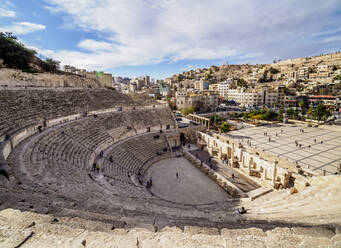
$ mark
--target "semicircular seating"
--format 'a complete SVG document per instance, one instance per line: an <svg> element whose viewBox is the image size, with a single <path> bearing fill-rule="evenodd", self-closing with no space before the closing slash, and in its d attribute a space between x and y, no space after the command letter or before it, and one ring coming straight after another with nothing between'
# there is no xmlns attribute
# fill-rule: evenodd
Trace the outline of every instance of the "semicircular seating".
<svg viewBox="0 0 341 248"><path fill-rule="evenodd" d="M238 200L228 199L216 204L197 206L173 203L157 198L135 180L141 174L154 162L170 155L170 150L167 140L167 134L176 131L176 123L168 106L146 106L114 91L105 89L65 89L61 90L51 89L29 89L25 90L0 90L0 150L9 144L11 148L11 152L6 161L9 165L10 182L0 181L2 208L10 206L22 209L57 213L61 215L86 216L94 219L102 217L105 222L104 214L118 215L126 221L130 218L137 222L149 223L153 225L166 223L171 225L186 224L198 225L225 226L236 222L234 207L239 204ZM261 220L274 218L278 221L284 221L282 216L289 217L288 209L293 219L301 218L292 211L296 208L300 208L306 204L304 192L292 197L285 192L275 192L273 199L262 202L262 198L254 202L244 202L245 206L252 208L248 219ZM35 129L32 135L15 144L16 135L22 130L31 126L40 124L42 120L52 120L77 113L77 118L54 123L39 130ZM97 173L92 171L93 162L99 165L101 172ZM285 201L297 198L297 204L290 204ZM329 208L325 201L323 205L327 210L322 213L326 216ZM310 196L310 201L318 202L316 197ZM321 189L317 187L313 189L316 194ZM119 111L117 107L123 107L123 111ZM309 211L310 216L317 211ZM103 157L98 155L103 151ZM83 112L90 113L83 116ZM275 209L279 214L274 214Z"/></svg>

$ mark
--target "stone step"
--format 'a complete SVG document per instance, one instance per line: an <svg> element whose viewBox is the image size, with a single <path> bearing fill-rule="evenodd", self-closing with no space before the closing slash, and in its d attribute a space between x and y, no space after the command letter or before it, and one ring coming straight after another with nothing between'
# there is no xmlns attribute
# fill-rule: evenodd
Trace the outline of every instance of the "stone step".
<svg viewBox="0 0 341 248"><path fill-rule="evenodd" d="M126 228L123 223L119 221L113 224L87 220L79 218L70 218L56 217L25 212L21 212L17 210L7 209L0 212L1 238L1 247L15 247L25 243L25 247L49 247L57 245L59 247L127 247L140 248L169 247L213 247L211 248L235 247L340 247L341 243L341 238L340 227L325 226L293 227L277 227L268 229L266 224L265 229L259 228L228 229L224 228L220 230L216 228L201 227L193 226L186 226L182 229L175 227L166 227L157 231L139 227L135 228Z"/></svg>

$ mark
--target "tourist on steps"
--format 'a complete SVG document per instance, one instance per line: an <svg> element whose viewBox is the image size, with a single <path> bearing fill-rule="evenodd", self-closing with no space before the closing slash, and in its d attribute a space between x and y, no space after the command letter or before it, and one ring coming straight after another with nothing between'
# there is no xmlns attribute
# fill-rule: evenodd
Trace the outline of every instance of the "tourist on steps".
<svg viewBox="0 0 341 248"><path fill-rule="evenodd" d="M237 209L238 213L241 214L246 214L247 212L245 208L243 206L241 209Z"/></svg>

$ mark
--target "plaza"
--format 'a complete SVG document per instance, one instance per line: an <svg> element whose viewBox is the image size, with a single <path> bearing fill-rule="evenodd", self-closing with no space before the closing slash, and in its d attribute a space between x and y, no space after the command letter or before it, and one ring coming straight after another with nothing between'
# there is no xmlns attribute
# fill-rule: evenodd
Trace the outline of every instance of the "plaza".
<svg viewBox="0 0 341 248"><path fill-rule="evenodd" d="M334 130L317 127L310 127L294 124L273 124L271 125L256 127L248 127L228 133L226 136L237 140L247 147L251 144L251 146L281 158L293 163L320 175L328 175L338 173L341 165L341 131Z"/></svg>

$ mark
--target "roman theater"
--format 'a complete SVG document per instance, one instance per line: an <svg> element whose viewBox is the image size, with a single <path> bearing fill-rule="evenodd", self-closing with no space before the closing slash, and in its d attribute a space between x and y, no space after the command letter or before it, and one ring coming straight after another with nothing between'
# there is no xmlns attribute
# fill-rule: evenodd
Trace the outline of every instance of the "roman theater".
<svg viewBox="0 0 341 248"><path fill-rule="evenodd" d="M1 85L0 95L0 247L246 247L341 247L341 182L340 177L341 151L341 133L336 130L288 124L275 124L267 126L246 128L223 135L209 130L204 118L196 116L189 117L194 125L183 128L179 126L173 113L167 105L142 96L123 95L112 89L103 88L91 81L66 87L62 85ZM242 206L246 209L245 215L237 212Z"/></svg>

